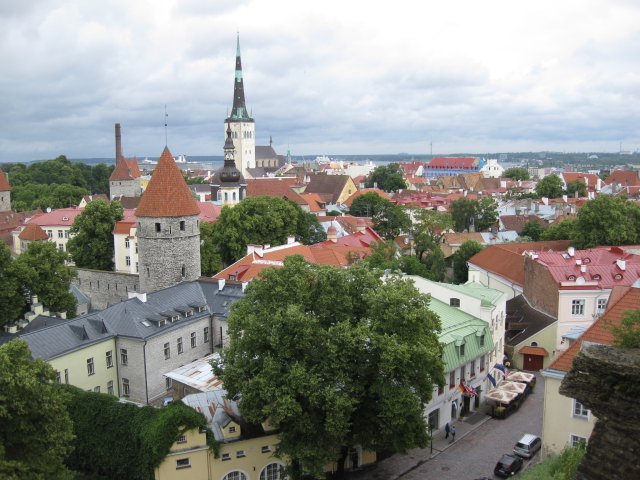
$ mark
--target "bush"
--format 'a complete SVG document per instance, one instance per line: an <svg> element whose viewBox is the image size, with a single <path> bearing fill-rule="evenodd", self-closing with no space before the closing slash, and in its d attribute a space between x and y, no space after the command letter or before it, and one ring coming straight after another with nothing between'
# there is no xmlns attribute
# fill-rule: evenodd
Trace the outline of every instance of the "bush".
<svg viewBox="0 0 640 480"><path fill-rule="evenodd" d="M572 480L576 478L578 467L587 449L583 441L580 444L572 448L567 447L558 455L553 455L534 467L523 471L520 475L520 480Z"/></svg>

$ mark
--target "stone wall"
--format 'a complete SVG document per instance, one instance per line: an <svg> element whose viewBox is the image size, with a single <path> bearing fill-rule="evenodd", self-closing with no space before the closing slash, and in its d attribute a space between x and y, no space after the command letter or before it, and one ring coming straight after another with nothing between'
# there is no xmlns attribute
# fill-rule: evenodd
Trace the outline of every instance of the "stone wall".
<svg viewBox="0 0 640 480"><path fill-rule="evenodd" d="M141 196L142 190L139 179L135 179L131 180L126 180L110 181L110 197L111 199L122 196L131 197Z"/></svg>
<svg viewBox="0 0 640 480"><path fill-rule="evenodd" d="M560 388L560 394L577 400L591 410L598 419L593 430L587 446L587 452L578 470L577 480L623 480L640 478L640 463L638 457L640 450L640 411L634 406L640 395L640 349L624 349L610 346L596 345L582 350L574 359L572 369L566 376Z"/></svg>
<svg viewBox="0 0 640 480"><path fill-rule="evenodd" d="M75 282L79 289L90 299L89 310L101 310L107 307L108 305L117 303L128 298L128 292L139 292L139 276L134 274L77 268L78 276Z"/></svg>
<svg viewBox="0 0 640 480"><path fill-rule="evenodd" d="M525 256L524 270L525 276L523 294L532 306L540 310L557 319L558 317L558 304L559 300L558 285L546 267L535 261L529 256Z"/></svg>

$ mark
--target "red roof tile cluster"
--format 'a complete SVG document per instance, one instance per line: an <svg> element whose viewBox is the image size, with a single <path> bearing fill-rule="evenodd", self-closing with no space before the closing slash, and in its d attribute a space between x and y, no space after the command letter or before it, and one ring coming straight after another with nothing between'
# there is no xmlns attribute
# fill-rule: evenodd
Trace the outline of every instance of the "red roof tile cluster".
<svg viewBox="0 0 640 480"><path fill-rule="evenodd" d="M200 215L200 210L169 150L165 147L147 187L136 210L137 217L178 217Z"/></svg>
<svg viewBox="0 0 640 480"><path fill-rule="evenodd" d="M384 240L370 227L365 227L362 232L357 231L348 235L336 239L335 241L329 240L312 245L313 248L318 248L322 246L339 245L355 247L371 247L374 243L383 242ZM328 228L335 228L333 225Z"/></svg>
<svg viewBox="0 0 640 480"><path fill-rule="evenodd" d="M607 185L614 183L618 184L622 186L640 186L640 172L631 170L615 170L604 180Z"/></svg>
<svg viewBox="0 0 640 480"><path fill-rule="evenodd" d="M36 215L31 218L28 223L33 223L42 227L71 226L77 216L81 214L83 210L75 207L71 208L56 209L49 212Z"/></svg>
<svg viewBox="0 0 640 480"><path fill-rule="evenodd" d="M3 169L0 169L0 191L10 191L11 188L8 179L8 175L1 170Z"/></svg>
<svg viewBox="0 0 640 480"><path fill-rule="evenodd" d="M581 337L551 363L548 368L554 370L569 372L572 366L573 360L582 347L583 342L587 342L599 344L610 345L613 343L613 335L611 331L611 326L620 326L622 318L627 311L634 310L640 308L640 288L622 287L615 287L612 292L609 307L605 313L598 319L583 333ZM618 300L614 301L614 292L617 299Z"/></svg>
<svg viewBox="0 0 640 480"><path fill-rule="evenodd" d="M448 208L450 201L448 192L443 192L443 195L439 195L432 192L426 192L405 190L393 196L392 201L395 205L411 206L409 207L433 209L439 207Z"/></svg>
<svg viewBox="0 0 640 480"><path fill-rule="evenodd" d="M38 225L31 223L26 225L26 226L18 236L20 240L29 241L44 240L48 240L48 236L46 232Z"/></svg>
<svg viewBox="0 0 640 480"><path fill-rule="evenodd" d="M320 211L326 210L325 206L326 204L320 195L316 193L303 193L299 195L306 201L309 206L309 211L313 213L322 212Z"/></svg>
<svg viewBox="0 0 640 480"><path fill-rule="evenodd" d="M567 184L573 182L577 180L585 184L588 190L593 191L596 189L598 185L602 183L602 181L597 175L588 173L574 172L563 172L562 175L563 179Z"/></svg>
<svg viewBox="0 0 640 480"><path fill-rule="evenodd" d="M421 161L415 161L413 162L405 162L399 163L399 166L403 172L403 176L407 177L415 175L421 166L424 168L427 164L427 162Z"/></svg>
<svg viewBox="0 0 640 480"><path fill-rule="evenodd" d="M318 216L317 218L319 222L333 222L338 223L347 234L351 234L357 232L358 230L359 223L364 222L362 226L367 227L372 227L373 223L370 217L356 217L349 215L345 215L343 216Z"/></svg>
<svg viewBox="0 0 640 480"><path fill-rule="evenodd" d="M268 178L247 180L247 197L266 196L284 198L290 200L299 205L307 205L307 201L291 188L296 179L292 177L282 181L280 178Z"/></svg>
<svg viewBox="0 0 640 480"><path fill-rule="evenodd" d="M109 179L111 181L120 181L133 180L138 178L142 175L139 169L137 158L127 159L123 158L125 157L121 157L116 160L116 166Z"/></svg>
<svg viewBox="0 0 640 480"><path fill-rule="evenodd" d="M478 159L473 157L434 157L427 166L427 168L432 169L471 169L477 167L478 163Z"/></svg>

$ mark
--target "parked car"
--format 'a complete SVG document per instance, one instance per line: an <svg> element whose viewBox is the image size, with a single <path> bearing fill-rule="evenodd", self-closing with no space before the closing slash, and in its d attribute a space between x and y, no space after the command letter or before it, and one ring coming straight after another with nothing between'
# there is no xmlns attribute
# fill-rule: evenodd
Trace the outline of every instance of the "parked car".
<svg viewBox="0 0 640 480"><path fill-rule="evenodd" d="M510 454L504 454L497 463L494 469L494 474L498 476L506 478L514 475L522 468L523 464L523 459L516 455Z"/></svg>
<svg viewBox="0 0 640 480"><path fill-rule="evenodd" d="M513 451L515 454L525 458L530 458L534 456L541 447L541 440L538 436L530 434L526 434L515 444Z"/></svg>

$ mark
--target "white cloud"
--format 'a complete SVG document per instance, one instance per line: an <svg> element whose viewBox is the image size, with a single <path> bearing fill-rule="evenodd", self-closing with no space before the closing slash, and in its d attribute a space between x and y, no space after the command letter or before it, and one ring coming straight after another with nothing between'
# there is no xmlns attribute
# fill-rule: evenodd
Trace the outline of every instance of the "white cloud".
<svg viewBox="0 0 640 480"><path fill-rule="evenodd" d="M637 50L640 33L640 7L631 1L591 0L552 0L418 2L406 0L387 2L325 0L321 3L284 0L230 2L205 0L107 0L101 2L39 0L0 4L0 60L4 66L0 81L0 162L53 157L61 153L73 158L113 156L113 123L122 123L125 154L158 155L164 146L164 104L169 110L169 145L174 153L220 156L223 142L222 123L232 99L236 31L240 31L247 103L255 118L259 143L266 143L271 134L280 154L290 146L294 154L428 152L431 140L437 153L534 149L585 150L616 149L620 140L631 148L640 147L640 79Z"/></svg>

